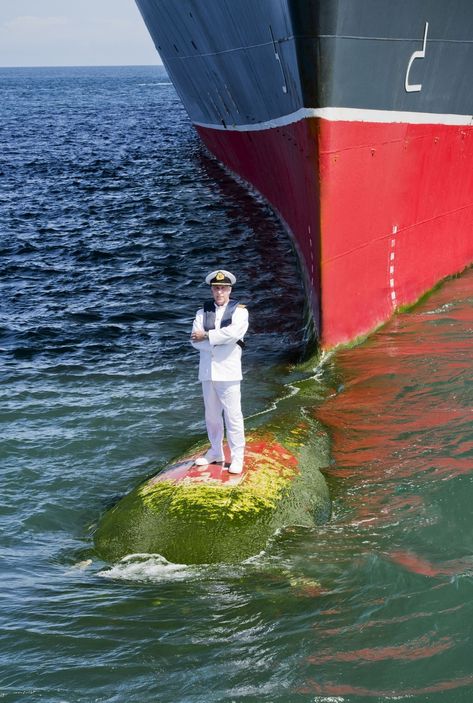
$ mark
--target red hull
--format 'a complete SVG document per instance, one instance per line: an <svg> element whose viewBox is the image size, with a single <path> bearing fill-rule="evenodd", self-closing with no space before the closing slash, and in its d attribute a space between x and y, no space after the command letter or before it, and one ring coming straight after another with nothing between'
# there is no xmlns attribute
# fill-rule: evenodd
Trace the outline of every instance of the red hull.
<svg viewBox="0 0 473 703"><path fill-rule="evenodd" d="M289 227L304 264L315 317L319 327L321 345L326 349L365 334L387 319L397 307L412 303L444 277L461 270L473 260L473 127L396 123L374 123L307 118L286 126L248 132L197 127L199 134L210 150L234 172L254 186L274 207Z"/></svg>

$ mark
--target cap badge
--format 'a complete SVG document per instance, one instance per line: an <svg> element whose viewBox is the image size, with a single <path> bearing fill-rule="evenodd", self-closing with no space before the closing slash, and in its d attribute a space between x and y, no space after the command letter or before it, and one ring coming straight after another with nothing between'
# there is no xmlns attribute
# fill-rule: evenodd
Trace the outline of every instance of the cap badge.
<svg viewBox="0 0 473 703"><path fill-rule="evenodd" d="M215 279L218 281L224 280L225 276L220 270L216 275Z"/></svg>

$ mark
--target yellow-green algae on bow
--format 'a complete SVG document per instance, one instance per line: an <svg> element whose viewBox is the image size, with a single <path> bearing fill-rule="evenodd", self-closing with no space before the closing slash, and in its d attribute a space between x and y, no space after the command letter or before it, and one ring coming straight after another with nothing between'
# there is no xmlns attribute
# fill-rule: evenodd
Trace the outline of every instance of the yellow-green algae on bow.
<svg viewBox="0 0 473 703"><path fill-rule="evenodd" d="M250 433L247 439L244 477L223 483L209 478L184 478L179 481L167 476L166 469L136 488L104 516L95 536L96 547L100 556L110 562L131 553L159 553L171 562L182 563L236 562L260 552L277 529L288 524L311 526L326 519L330 509L328 490L320 468L328 459L313 423L301 422L292 427L284 422L271 428Z"/></svg>
<svg viewBox="0 0 473 703"><path fill-rule="evenodd" d="M145 505L156 512L165 506L170 515L177 517L194 513L196 519L221 520L222 511L226 511L230 520L244 519L249 514L255 515L266 510L274 510L281 500L290 480L299 472L293 467L288 467L262 454L256 463L252 452L247 460L253 465L237 490L231 485L223 485L219 482L210 480L206 483L197 483L186 479L177 486L170 481L148 482L139 491Z"/></svg>

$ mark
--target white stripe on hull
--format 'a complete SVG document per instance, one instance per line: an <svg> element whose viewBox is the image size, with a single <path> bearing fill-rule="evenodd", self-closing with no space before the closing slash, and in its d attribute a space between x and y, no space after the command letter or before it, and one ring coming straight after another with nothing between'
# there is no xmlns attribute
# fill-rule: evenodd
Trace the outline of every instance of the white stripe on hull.
<svg viewBox="0 0 473 703"><path fill-rule="evenodd" d="M467 115L447 114L381 110L349 108L327 108L302 108L292 113L273 119L255 124L235 125L212 124L197 122L192 123L196 126L204 128L226 131L238 131L245 132L266 130L281 127L301 121L308 118L319 118L331 121L366 122L375 123L437 124L442 125L456 125L460 126L473 125L473 115Z"/></svg>

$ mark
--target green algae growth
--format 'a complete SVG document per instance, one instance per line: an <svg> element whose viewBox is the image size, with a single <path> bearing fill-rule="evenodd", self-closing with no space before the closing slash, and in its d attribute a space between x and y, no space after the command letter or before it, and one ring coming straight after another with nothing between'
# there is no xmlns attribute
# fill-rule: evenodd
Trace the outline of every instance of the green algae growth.
<svg viewBox="0 0 473 703"><path fill-rule="evenodd" d="M328 489L320 469L328 463L328 446L315 422L303 421L292 427L286 422L274 425L271 432L267 429L255 430L248 435L245 456L245 472L242 477L231 477L215 480L206 472L199 474L196 468L186 471L193 464L192 457L200 453L201 449L175 463L136 488L105 515L95 535L97 553L107 561L115 561L132 553L158 553L171 562L191 564L241 561L260 552L277 529L287 525L300 525L311 527L327 519L331 510Z"/></svg>

